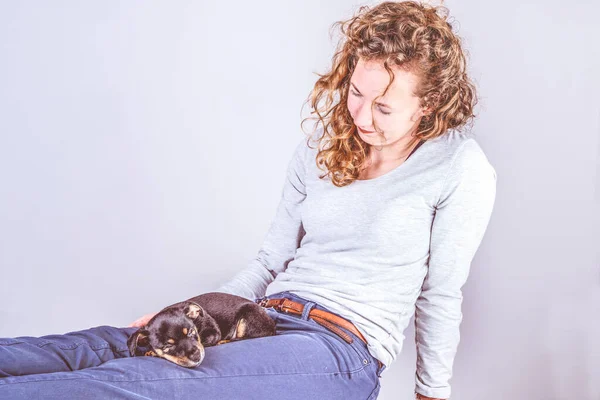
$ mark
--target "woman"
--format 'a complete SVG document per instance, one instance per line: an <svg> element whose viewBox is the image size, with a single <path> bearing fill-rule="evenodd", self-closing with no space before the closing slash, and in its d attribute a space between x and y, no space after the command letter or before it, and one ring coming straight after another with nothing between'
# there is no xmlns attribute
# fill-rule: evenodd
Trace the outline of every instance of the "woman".
<svg viewBox="0 0 600 400"><path fill-rule="evenodd" d="M379 377L401 351L404 330L415 312L417 356L416 396L422 399L449 399L449 381L459 338L462 299L461 288L467 278L471 261L486 230L495 199L496 173L474 138L458 130L472 120L476 91L467 76L465 59L459 39L438 9L411 2L386 2L372 8L362 7L352 19L339 23L343 35L330 72L319 77L311 95L311 107L320 128L299 143L288 167L287 178L274 220L255 261L217 290L258 300L277 323L277 335L206 348L205 361L197 368L185 369L160 359L148 357L129 358L125 339L153 315L143 317L127 328L99 327L90 330L36 338L20 338L0 340L0 394L0 398L28 398L42 394L47 398L81 397L166 398L193 396L204 398L375 399L379 391Z"/></svg>

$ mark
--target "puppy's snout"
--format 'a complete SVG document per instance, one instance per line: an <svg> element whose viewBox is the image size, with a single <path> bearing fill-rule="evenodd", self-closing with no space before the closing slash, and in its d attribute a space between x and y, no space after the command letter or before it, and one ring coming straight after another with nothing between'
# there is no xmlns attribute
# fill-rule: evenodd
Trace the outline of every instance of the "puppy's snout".
<svg viewBox="0 0 600 400"><path fill-rule="evenodd" d="M193 361L195 362L199 362L202 358L202 352L199 347L194 347L192 350L192 351L189 358Z"/></svg>

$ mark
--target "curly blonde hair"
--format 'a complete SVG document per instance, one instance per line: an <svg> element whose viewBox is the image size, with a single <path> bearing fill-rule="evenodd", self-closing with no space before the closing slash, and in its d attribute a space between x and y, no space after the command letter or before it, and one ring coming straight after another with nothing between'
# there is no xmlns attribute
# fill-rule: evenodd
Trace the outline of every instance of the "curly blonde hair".
<svg viewBox="0 0 600 400"><path fill-rule="evenodd" d="M409 144L409 148L420 140L428 140L443 135L447 130L462 127L474 118L473 109L477 102L475 87L466 75L466 60L461 45L461 40L452 30L452 26L447 22L448 8L441 6L434 6L411 1L398 2L384 2L374 7L362 6L350 20L334 22L332 29L339 25L342 35L333 58L330 72L319 76L307 100L311 107L311 116L302 120L301 127L307 119L316 120L315 129L322 124L322 134L317 140L320 148L316 158L317 165L326 167L327 173L319 178L329 177L338 188L348 185L358 179L360 171L366 166L371 147L360 138L346 105L351 77L359 60L381 62L390 76L390 81L382 96L389 90L394 78L392 67L402 68L416 74L419 79L415 95L420 99L420 105L431 111L422 118Z"/></svg>

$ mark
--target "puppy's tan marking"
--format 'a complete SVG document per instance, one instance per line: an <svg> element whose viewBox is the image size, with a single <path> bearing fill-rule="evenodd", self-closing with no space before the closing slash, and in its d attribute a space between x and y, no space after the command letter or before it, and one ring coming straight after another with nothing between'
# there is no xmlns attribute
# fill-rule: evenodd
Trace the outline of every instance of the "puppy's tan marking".
<svg viewBox="0 0 600 400"><path fill-rule="evenodd" d="M151 351L148 351L143 355L148 356L156 356L156 353L154 351L150 350Z"/></svg>
<svg viewBox="0 0 600 400"><path fill-rule="evenodd" d="M200 308L198 305L194 304L189 304L187 307L185 312L188 317L192 319L196 319L199 316L200 312Z"/></svg>
<svg viewBox="0 0 600 400"><path fill-rule="evenodd" d="M246 333L247 329L247 325L246 320L242 318L242 319L239 320L236 329L236 336L234 337L239 338L244 337L244 336Z"/></svg>
<svg viewBox="0 0 600 400"><path fill-rule="evenodd" d="M164 355L164 359L175 363L181 366L188 367L193 367L199 364L200 363L194 362L184 357L176 357L169 355Z"/></svg>
<svg viewBox="0 0 600 400"><path fill-rule="evenodd" d="M186 335L188 334L188 329L187 328L183 328L183 334Z"/></svg>
<svg viewBox="0 0 600 400"><path fill-rule="evenodd" d="M164 352L161 349L157 348L156 347L155 352L156 352L158 356L162 356Z"/></svg>
<svg viewBox="0 0 600 400"><path fill-rule="evenodd" d="M167 343L168 342L170 344L174 344L175 342L175 340L173 339L168 339Z"/></svg>

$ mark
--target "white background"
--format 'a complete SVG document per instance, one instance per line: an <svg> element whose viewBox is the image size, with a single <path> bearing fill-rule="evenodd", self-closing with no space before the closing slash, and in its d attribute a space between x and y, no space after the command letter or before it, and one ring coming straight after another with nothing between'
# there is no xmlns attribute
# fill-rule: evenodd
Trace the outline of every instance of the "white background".
<svg viewBox="0 0 600 400"><path fill-rule="evenodd" d="M4 1L0 2L0 336L41 335L104 325L124 326L139 316L185 298L215 289L255 257L279 202L287 164L301 136L301 107L318 76L328 69L335 44L328 32L334 21L348 18L360 3L352 1L127 1ZM486 2L467 0L447 3L470 56L470 69L481 97L475 129L478 140L499 175L495 210L464 290L462 336L452 382L454 399L600 399L600 254L600 119L597 2L522 1ZM410 322L402 355L384 374L380 399L410 399L414 388L414 329Z"/></svg>

